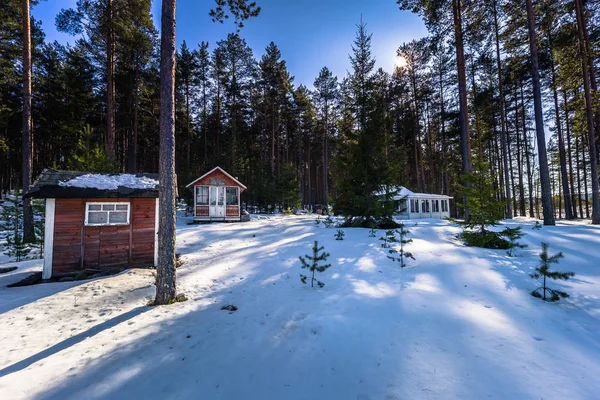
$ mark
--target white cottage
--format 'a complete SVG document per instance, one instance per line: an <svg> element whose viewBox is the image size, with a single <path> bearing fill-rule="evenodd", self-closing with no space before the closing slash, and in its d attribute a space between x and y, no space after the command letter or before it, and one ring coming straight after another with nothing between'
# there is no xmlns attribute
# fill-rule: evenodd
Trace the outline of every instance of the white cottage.
<svg viewBox="0 0 600 400"><path fill-rule="evenodd" d="M453 198L445 195L437 194L415 193L401 186L393 189L398 193L392 198L398 202L397 214L400 218L405 219L437 218L441 219L450 217L449 206L449 200Z"/></svg>

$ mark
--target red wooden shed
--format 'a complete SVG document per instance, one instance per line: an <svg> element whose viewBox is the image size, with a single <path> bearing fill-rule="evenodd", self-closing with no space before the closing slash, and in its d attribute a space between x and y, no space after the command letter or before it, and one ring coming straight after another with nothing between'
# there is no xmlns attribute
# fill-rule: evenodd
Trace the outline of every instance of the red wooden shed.
<svg viewBox="0 0 600 400"><path fill-rule="evenodd" d="M194 221L241 221L240 193L247 188L242 183L218 166L195 180L185 187L192 189L194 194Z"/></svg>
<svg viewBox="0 0 600 400"><path fill-rule="evenodd" d="M158 174L102 174L68 171L44 170L24 197L46 198L43 280L54 276L76 272L87 268L103 270L156 265L157 259L158 203Z"/></svg>

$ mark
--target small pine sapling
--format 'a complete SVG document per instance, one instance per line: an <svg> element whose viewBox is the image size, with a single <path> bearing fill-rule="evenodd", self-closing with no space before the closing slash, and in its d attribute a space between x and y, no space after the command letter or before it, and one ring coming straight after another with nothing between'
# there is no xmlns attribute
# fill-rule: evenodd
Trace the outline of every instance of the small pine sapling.
<svg viewBox="0 0 600 400"><path fill-rule="evenodd" d="M536 221L534 226L531 228L534 230L540 230L542 227L542 223L541 225L539 221Z"/></svg>
<svg viewBox="0 0 600 400"><path fill-rule="evenodd" d="M394 230L392 229L393 230L388 230L385 232L385 236L380 237L379 240L384 241L381 245L382 248L390 248L390 243L395 243L396 241Z"/></svg>
<svg viewBox="0 0 600 400"><path fill-rule="evenodd" d="M339 229L338 229L335 235L336 240L344 240L344 238L345 234L343 230Z"/></svg>
<svg viewBox="0 0 600 400"><path fill-rule="evenodd" d="M511 257L513 257L515 249L521 248L522 249L528 246L516 242L526 234L522 232L522 228L523 227L519 226L514 228L506 227L502 232L501 230L500 235L506 237L509 243L507 253Z"/></svg>
<svg viewBox="0 0 600 400"><path fill-rule="evenodd" d="M562 251L552 256L548 255L549 244L542 242L542 252L539 256L541 261L540 266L535 269L536 273L530 274L531 278L536 279L543 278L543 285L532 291L531 294L535 297L541 298L545 301L553 302L563 298L570 297L567 293L563 291L552 289L547 286L547 278L555 280L567 280L576 275L574 272L566 272L550 271L550 265L553 264L558 263L560 259L564 258ZM548 292L549 298L547 295Z"/></svg>
<svg viewBox="0 0 600 400"><path fill-rule="evenodd" d="M322 261L325 262L330 255L330 254L324 251L324 246L319 247L318 241L314 241L314 244L312 248L312 256L306 254L304 257L300 256L299 259L301 262L301 269L307 269L312 272L311 281L311 287L314 287L315 280L319 286L319 287L323 287L325 284L315 278L315 272L323 272L331 266L331 264L318 264ZM307 283L308 276L300 274L301 282L305 284Z"/></svg>
<svg viewBox="0 0 600 400"><path fill-rule="evenodd" d="M330 215L328 215L327 218L324 219L323 223L326 228L331 228L334 224L335 222L332 216Z"/></svg>
<svg viewBox="0 0 600 400"><path fill-rule="evenodd" d="M399 224L399 229L393 230L394 238L393 242L400 243L400 250L392 249L389 250L390 255L387 257L393 261L398 261L402 268L406 266L405 262L405 258L410 258L414 260L414 256L409 252L404 249L404 245L411 243L412 239L406 237L411 232L405 228L404 224ZM396 241L395 234L399 234L399 240Z"/></svg>
<svg viewBox="0 0 600 400"><path fill-rule="evenodd" d="M321 220L319 216L315 221L315 226L319 226L321 222Z"/></svg>
<svg viewBox="0 0 600 400"><path fill-rule="evenodd" d="M369 231L369 237L376 237L376 232L375 228L371 228Z"/></svg>

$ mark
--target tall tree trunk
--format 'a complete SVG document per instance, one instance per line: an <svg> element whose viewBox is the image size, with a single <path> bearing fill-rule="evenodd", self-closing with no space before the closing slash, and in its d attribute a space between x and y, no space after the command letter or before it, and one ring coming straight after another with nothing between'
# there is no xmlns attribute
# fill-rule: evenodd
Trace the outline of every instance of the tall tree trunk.
<svg viewBox="0 0 600 400"><path fill-rule="evenodd" d="M459 98L459 114L460 128L461 146L462 172L465 174L472 172L471 141L469 131L468 109L467 96L467 87L462 26L462 15L461 0L452 0L453 18L456 52L458 78ZM465 218L469 220L470 214L469 210L465 208L464 213ZM463 198L463 204L467 204L467 199Z"/></svg>
<svg viewBox="0 0 600 400"><path fill-rule="evenodd" d="M598 167L594 129L593 103L590 85L590 71L588 68L588 58L591 55L587 53L585 42L585 17L583 14L583 6L581 0L575 0L576 16L578 29L580 53L582 68L585 98L586 104L586 117L588 136L588 146L591 176L592 194L592 224L600 224L600 201ZM589 203L588 194L586 189L586 195L587 203Z"/></svg>
<svg viewBox="0 0 600 400"><path fill-rule="evenodd" d="M538 58L538 50L535 26L535 19L532 0L526 0L527 17L531 59L531 66L533 90L534 102L534 108L538 149L538 156L540 172L541 191L544 225L555 225L555 221L552 204L552 197L546 148L545 135L543 123L543 111L540 84Z"/></svg>
<svg viewBox="0 0 600 400"><path fill-rule="evenodd" d="M557 130L561 180L563 194L565 207L565 217L568 221L573 218L567 170L565 148L565 144L563 135L559 109L558 91L557 90L556 75L552 45L552 39L550 34L548 34L548 39L550 54L550 59L552 79L552 86L555 112L556 128Z"/></svg>
<svg viewBox="0 0 600 400"><path fill-rule="evenodd" d="M134 82L133 105L133 121L132 128L129 132L128 139L128 158L127 156L128 164L127 169L128 173L135 174L137 171L137 140L139 120L139 69L136 64L134 74Z"/></svg>
<svg viewBox="0 0 600 400"><path fill-rule="evenodd" d="M106 94L107 104L107 117L106 140L107 152L110 158L113 162L115 159L115 95L114 72L115 69L114 62L115 42L113 16L114 18L114 9L113 0L108 0L107 5L107 36L106 40L107 50L107 78Z"/></svg>
<svg viewBox="0 0 600 400"><path fill-rule="evenodd" d="M329 124L329 109L328 99L325 99L325 127L323 145L323 203L327 208L328 204L328 170L329 166L328 153L328 146Z"/></svg>
<svg viewBox="0 0 600 400"><path fill-rule="evenodd" d="M190 85L189 80L186 79L185 86L186 115L186 173L190 174L191 168L191 154L192 132L190 120L191 115L190 110Z"/></svg>
<svg viewBox="0 0 600 400"><path fill-rule="evenodd" d="M518 96L516 84L515 85L515 131L517 151L517 167L518 171L519 193L519 208L520 216L525 216L526 212L525 207L525 196L523 174L524 176L523 168L521 142L520 130L519 113Z"/></svg>
<svg viewBox="0 0 600 400"><path fill-rule="evenodd" d="M167 304L175 299L176 291L175 248L176 232L176 187L175 162L175 58L176 54L175 43L175 24L176 0L162 0L161 30L160 91L160 149L159 172L160 185L159 196L159 239L158 258L155 305Z"/></svg>
<svg viewBox="0 0 600 400"><path fill-rule="evenodd" d="M571 150L571 143L570 126L568 106L567 95L566 90L563 90L563 99L565 118L565 128L567 148L568 159L569 169L569 177L571 198L572 210L572 214L574 218L577 218L577 203L575 195L574 176L573 168L572 163L573 154Z"/></svg>
<svg viewBox="0 0 600 400"><path fill-rule="evenodd" d="M500 102L501 132L502 156L502 160L505 186L506 208L506 216L508 219L512 219L511 200L511 192L509 183L508 150L506 126L506 113L502 75L502 70L500 52L499 27L497 13L497 0L494 0L493 6L494 24L495 39L498 82Z"/></svg>
<svg viewBox="0 0 600 400"><path fill-rule="evenodd" d="M457 66L458 72L459 100L459 112L461 143L461 152L463 173L468 173L472 170L471 147L471 141L469 132L468 121L467 86L466 78L465 63L464 48L462 28L462 17L461 0L453 0L452 3L454 22L454 28L456 47Z"/></svg>
<svg viewBox="0 0 600 400"><path fill-rule="evenodd" d="M31 183L32 167L32 125L31 121L32 89L31 39L30 18L30 7L29 0L22 0L22 7L23 21L22 25L23 35L23 113L22 136L22 188L24 193L28 190ZM31 242L35 240L35 236L32 205L31 198L23 198L23 242Z"/></svg>
<svg viewBox="0 0 600 400"><path fill-rule="evenodd" d="M527 131L526 111L524 98L523 85L523 81L521 81L521 86L520 90L521 96L521 116L523 132L523 145L525 154L526 168L527 172L528 192L529 217L534 218L534 204L533 181L532 162L530 154L530 143L528 138Z"/></svg>

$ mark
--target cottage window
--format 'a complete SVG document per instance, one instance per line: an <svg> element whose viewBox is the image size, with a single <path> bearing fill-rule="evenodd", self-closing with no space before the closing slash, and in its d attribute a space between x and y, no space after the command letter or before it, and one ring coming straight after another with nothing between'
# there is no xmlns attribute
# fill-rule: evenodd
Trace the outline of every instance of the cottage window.
<svg viewBox="0 0 600 400"><path fill-rule="evenodd" d="M226 204L229 205L238 205L238 188L236 187L227 187L226 190Z"/></svg>
<svg viewBox="0 0 600 400"><path fill-rule="evenodd" d="M422 212L428 213L429 211L430 213L430 207L429 200L423 200L422 208Z"/></svg>
<svg viewBox="0 0 600 400"><path fill-rule="evenodd" d="M442 205L442 212L447 212L448 210L448 205L447 200L443 200L441 201Z"/></svg>
<svg viewBox="0 0 600 400"><path fill-rule="evenodd" d="M432 200L432 202L433 212L439 212L439 200Z"/></svg>
<svg viewBox="0 0 600 400"><path fill-rule="evenodd" d="M209 203L209 187L207 186L197 186L196 189L196 204L199 205L208 205Z"/></svg>
<svg viewBox="0 0 600 400"><path fill-rule="evenodd" d="M118 203L86 203L85 225L90 226L115 225L128 225L130 222L130 203L124 202L120 202Z"/></svg>
<svg viewBox="0 0 600 400"><path fill-rule="evenodd" d="M405 200L400 200L398 203L398 212L402 213L406 213L407 209L407 201Z"/></svg>
<svg viewBox="0 0 600 400"><path fill-rule="evenodd" d="M410 200L411 206L411 213L418 213L419 211L419 201L417 200L412 199Z"/></svg>

